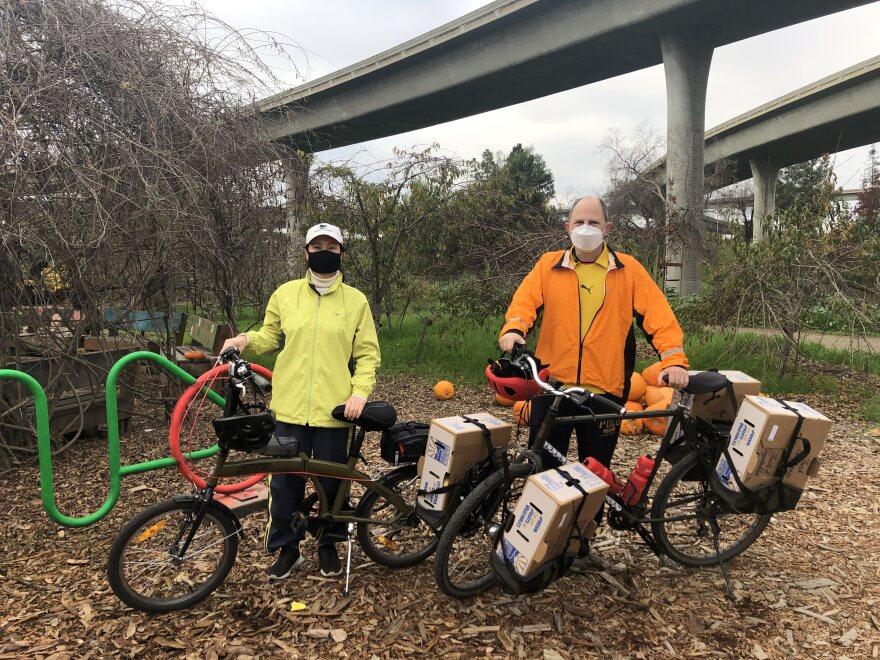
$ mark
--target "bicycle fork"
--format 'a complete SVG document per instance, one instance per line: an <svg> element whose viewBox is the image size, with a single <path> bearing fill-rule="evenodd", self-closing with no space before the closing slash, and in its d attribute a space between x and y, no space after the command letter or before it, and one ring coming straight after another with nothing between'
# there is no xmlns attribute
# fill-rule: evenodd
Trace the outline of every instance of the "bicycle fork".
<svg viewBox="0 0 880 660"><path fill-rule="evenodd" d="M198 496L184 520L178 533L171 547L171 554L173 562L177 564L183 561L190 546L200 526L203 521L213 496L213 488L209 486L206 490L204 496ZM186 537L181 546L181 540L185 534Z"/></svg>

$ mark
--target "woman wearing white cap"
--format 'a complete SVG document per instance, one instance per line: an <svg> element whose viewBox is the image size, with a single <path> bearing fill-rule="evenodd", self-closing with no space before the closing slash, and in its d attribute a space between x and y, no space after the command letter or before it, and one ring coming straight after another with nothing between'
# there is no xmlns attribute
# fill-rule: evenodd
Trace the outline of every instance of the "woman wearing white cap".
<svg viewBox="0 0 880 660"><path fill-rule="evenodd" d="M278 350L283 336L284 344L275 364L271 406L277 421L275 436L269 450L281 455L297 455L302 452L319 459L345 463L351 426L333 419L330 410L344 401L346 419L357 419L372 391L380 358L377 334L367 299L360 291L344 283L340 269L344 242L340 228L322 222L310 228L306 234L305 256L309 269L306 277L282 284L270 297L261 330L244 333L228 340L223 348L234 346L242 351L246 348L257 354ZM270 477L270 501L265 543L268 553L281 552L267 573L271 579L284 579L303 562L298 548L305 531L298 522L305 491L305 479L299 475L275 474ZM321 575L339 575L343 569L334 542L341 540L337 530L325 528L320 536L318 553ZM321 479L330 502L335 498L339 482L332 479Z"/></svg>

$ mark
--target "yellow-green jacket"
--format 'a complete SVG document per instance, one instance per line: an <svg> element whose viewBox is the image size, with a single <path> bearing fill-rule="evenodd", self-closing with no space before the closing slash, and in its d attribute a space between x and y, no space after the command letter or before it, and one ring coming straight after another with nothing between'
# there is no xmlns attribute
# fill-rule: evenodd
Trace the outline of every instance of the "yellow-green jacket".
<svg viewBox="0 0 880 660"><path fill-rule="evenodd" d="M331 418L331 410L354 394L369 398L375 383L375 375L380 363L380 352L374 322L366 297L358 290L344 283L340 274L325 295L319 295L307 278L290 281L279 287L269 299L262 328L258 331L248 332L249 350L259 354L277 349L283 333L285 344L277 359L273 376L271 407L277 419L288 423L321 427L344 427L349 425ZM349 372L349 363L353 357L355 364L354 375Z"/></svg>

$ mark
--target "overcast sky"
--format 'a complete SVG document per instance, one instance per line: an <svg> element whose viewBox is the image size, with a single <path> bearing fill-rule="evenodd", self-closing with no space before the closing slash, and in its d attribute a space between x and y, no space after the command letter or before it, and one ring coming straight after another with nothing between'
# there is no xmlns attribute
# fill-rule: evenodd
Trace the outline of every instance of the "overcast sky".
<svg viewBox="0 0 880 660"><path fill-rule="evenodd" d="M437 142L446 150L462 158L478 157L484 149L508 151L517 142L532 146L545 158L555 177L557 196L560 200L603 190L607 182L604 157L597 148L610 129L619 128L625 135L643 121L665 134L666 122L665 80L662 65L481 115L347 148L323 152L321 159L345 158L362 149L375 158L389 157L394 146L405 148ZM299 77L291 70L278 72L295 86L371 56L428 31L488 3L477 0L252 0L203 0L204 7L236 28L266 30L282 34L305 51L294 55ZM713 58L707 93L706 126L711 127L802 86L879 54L880 2L772 32L716 49ZM859 188L867 147L835 155L838 183L845 188Z"/></svg>

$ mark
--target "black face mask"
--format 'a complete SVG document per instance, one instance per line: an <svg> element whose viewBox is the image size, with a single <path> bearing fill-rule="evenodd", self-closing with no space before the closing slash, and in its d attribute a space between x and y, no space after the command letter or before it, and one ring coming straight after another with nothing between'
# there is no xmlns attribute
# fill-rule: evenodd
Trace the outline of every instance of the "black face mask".
<svg viewBox="0 0 880 660"><path fill-rule="evenodd" d="M309 252L307 259L309 268L315 273L325 275L334 273L340 269L341 261L341 254L327 250L322 250L315 252Z"/></svg>

